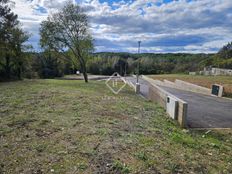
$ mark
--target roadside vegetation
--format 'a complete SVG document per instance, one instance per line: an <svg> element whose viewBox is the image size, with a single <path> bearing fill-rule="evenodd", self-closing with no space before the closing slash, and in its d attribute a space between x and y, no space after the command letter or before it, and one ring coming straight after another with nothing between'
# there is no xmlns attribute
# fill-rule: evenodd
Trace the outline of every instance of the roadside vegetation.
<svg viewBox="0 0 232 174"><path fill-rule="evenodd" d="M161 107L138 96L128 87L122 90L119 95L115 95L105 86L104 82L91 81L88 85L84 81L56 80L25 80L17 82L0 83L0 173L232 173L232 130L183 130L178 127L177 123L169 118Z"/></svg>

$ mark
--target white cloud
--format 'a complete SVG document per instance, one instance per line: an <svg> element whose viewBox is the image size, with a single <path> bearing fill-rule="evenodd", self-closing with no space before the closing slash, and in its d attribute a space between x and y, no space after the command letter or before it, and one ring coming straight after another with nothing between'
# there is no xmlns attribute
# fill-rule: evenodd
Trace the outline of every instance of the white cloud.
<svg viewBox="0 0 232 174"><path fill-rule="evenodd" d="M142 50L145 52L187 52L215 52L223 45L232 40L232 23L231 19L232 13L232 0L193 0L189 2L182 0L162 4L162 0L149 0L123 1L115 2L111 5L108 3L101 3L97 0L79 0L77 1L85 10L89 17L91 24L91 30L96 41L97 51L129 51L136 52L136 44L138 40L142 40L143 46ZM14 11L19 14L19 18L22 22L26 30L31 31L36 36L32 39L38 38L38 30L40 22L46 19L47 15L56 9L64 6L65 0L15 0L16 4ZM38 10L39 7L47 11L45 13Z"/></svg>
<svg viewBox="0 0 232 174"><path fill-rule="evenodd" d="M46 20L47 16L51 13L55 11L63 6L67 0L14 0L15 4L15 6L12 10L17 14L18 14L19 19L23 25L23 28L31 34L32 34L32 36L29 41L37 50L39 47L39 31L40 23L44 20ZM45 12L43 11L41 10L45 10ZM74 0L72 1L75 2Z"/></svg>

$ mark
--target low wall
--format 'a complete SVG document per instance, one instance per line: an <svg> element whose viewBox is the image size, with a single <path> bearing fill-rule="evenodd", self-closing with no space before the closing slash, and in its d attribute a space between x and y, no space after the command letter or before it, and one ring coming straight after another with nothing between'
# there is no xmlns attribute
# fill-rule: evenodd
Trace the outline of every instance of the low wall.
<svg viewBox="0 0 232 174"><path fill-rule="evenodd" d="M159 80L155 80L146 76L142 75L141 74L141 78L145 80L150 83L158 85L162 85L161 86L165 83Z"/></svg>
<svg viewBox="0 0 232 174"><path fill-rule="evenodd" d="M143 79L148 81L152 83L157 85L162 86L178 89L179 89L192 92L199 93L206 95L210 95L211 97L211 94L212 90L208 88L203 87L190 83L180 80L175 80L175 82L167 81L169 80L164 79L164 81L156 80L150 78L145 76L142 76Z"/></svg>
<svg viewBox="0 0 232 174"><path fill-rule="evenodd" d="M165 78L163 84L164 82L164 86L178 89L181 89L182 87L175 83L167 80Z"/></svg>
<svg viewBox="0 0 232 174"><path fill-rule="evenodd" d="M178 105L178 114L177 118L179 119L177 119L179 123L181 126L181 127L186 128L187 128L187 115L188 107L188 103L182 100L179 100Z"/></svg>
<svg viewBox="0 0 232 174"><path fill-rule="evenodd" d="M168 95L167 92L166 92L162 89L154 84L150 84L149 89L148 99L152 101L154 101L158 103L163 107L164 107L165 110L166 108L166 100Z"/></svg>
<svg viewBox="0 0 232 174"><path fill-rule="evenodd" d="M148 96L149 100L153 101L160 104L167 112L172 118L177 120L181 127L185 128L186 126L187 128L186 120L187 122L187 110L188 104L184 101L180 99L161 88L162 87L157 86L157 81L154 80L145 76L142 76L142 78L148 82L149 82L149 92ZM168 103L167 101L168 97L170 101Z"/></svg>
<svg viewBox="0 0 232 174"><path fill-rule="evenodd" d="M164 84L164 82L159 80L154 80L153 83L155 83L157 85L163 86Z"/></svg>
<svg viewBox="0 0 232 174"><path fill-rule="evenodd" d="M199 93L207 95L211 95L211 89L203 87L190 83L180 80L176 79L175 82L175 83L179 88L180 86L180 89L189 91L197 93Z"/></svg>

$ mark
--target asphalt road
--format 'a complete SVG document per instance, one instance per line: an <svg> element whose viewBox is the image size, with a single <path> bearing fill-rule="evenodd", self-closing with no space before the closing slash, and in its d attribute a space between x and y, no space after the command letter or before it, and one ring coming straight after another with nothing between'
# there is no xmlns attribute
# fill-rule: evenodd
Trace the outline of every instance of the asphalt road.
<svg viewBox="0 0 232 174"><path fill-rule="evenodd" d="M204 95L196 93L180 90L171 88L163 87L162 88L188 103L188 110L187 123L189 128L232 128L232 100L228 99L211 96ZM138 79L141 84L141 94L146 97L147 97L148 93L148 83L142 79ZM134 84L136 83L136 79L132 77L131 77L127 79L129 80Z"/></svg>
<svg viewBox="0 0 232 174"><path fill-rule="evenodd" d="M139 79L140 87L140 91L141 95L142 95L146 98L148 98L148 82L140 78ZM137 79L133 77L126 77L126 80L129 81L130 81L135 85L137 81Z"/></svg>

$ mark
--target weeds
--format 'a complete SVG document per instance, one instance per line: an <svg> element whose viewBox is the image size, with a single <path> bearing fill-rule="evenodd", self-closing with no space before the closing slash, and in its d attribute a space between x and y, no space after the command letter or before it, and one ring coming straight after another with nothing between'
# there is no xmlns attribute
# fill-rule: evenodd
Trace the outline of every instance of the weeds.
<svg viewBox="0 0 232 174"><path fill-rule="evenodd" d="M113 167L112 165L113 170L117 173L127 174L130 173L131 170L130 167L118 160L116 160L115 162L114 160Z"/></svg>

